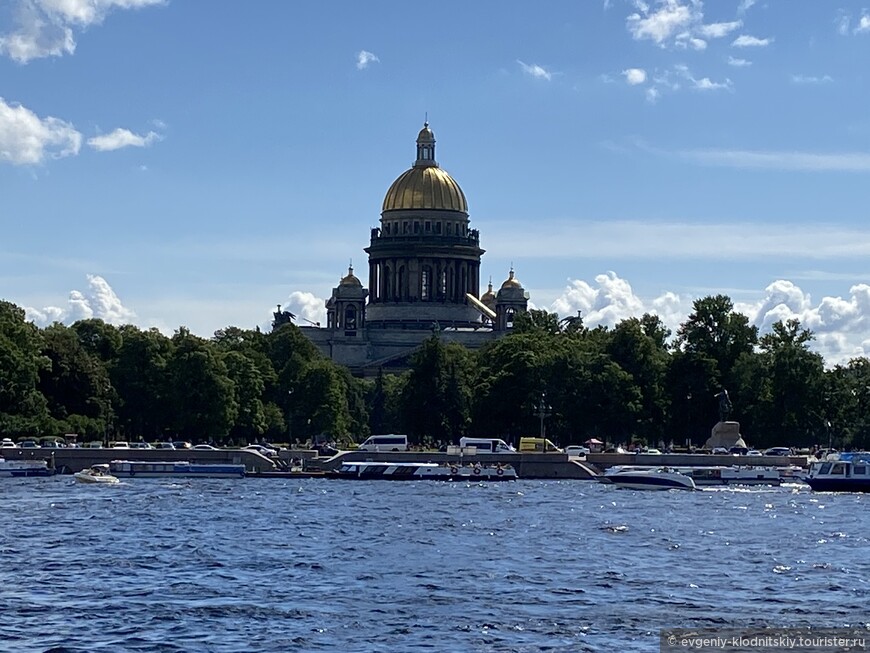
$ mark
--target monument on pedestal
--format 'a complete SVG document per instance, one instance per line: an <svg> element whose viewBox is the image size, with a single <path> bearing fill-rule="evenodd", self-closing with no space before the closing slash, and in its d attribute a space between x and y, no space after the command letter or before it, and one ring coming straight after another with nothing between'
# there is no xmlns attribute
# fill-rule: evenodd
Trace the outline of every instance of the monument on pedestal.
<svg viewBox="0 0 870 653"><path fill-rule="evenodd" d="M712 428L711 437L705 442L705 448L711 450L718 447L729 449L732 447L747 447L739 431L739 422L728 420L733 407L728 394L727 390L723 389L716 396L719 401L719 422Z"/></svg>

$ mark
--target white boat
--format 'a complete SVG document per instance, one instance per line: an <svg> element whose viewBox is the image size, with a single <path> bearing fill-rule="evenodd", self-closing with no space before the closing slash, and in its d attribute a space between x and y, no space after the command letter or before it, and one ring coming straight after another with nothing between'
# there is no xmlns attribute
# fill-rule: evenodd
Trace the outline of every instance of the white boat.
<svg viewBox="0 0 870 653"><path fill-rule="evenodd" d="M144 461L112 460L109 465L111 473L119 477L172 478L244 478L246 471L245 464L222 464L193 463L186 461Z"/></svg>
<svg viewBox="0 0 870 653"><path fill-rule="evenodd" d="M696 486L692 477L682 473L671 467L654 467L616 466L608 469L600 479L603 482L612 484L620 488L646 490L668 490L672 489L695 490Z"/></svg>
<svg viewBox="0 0 870 653"><path fill-rule="evenodd" d="M678 467L673 468L681 473L691 477L697 486L740 485L760 485L777 486L781 484L781 475L779 470L773 467L749 466L712 466Z"/></svg>
<svg viewBox="0 0 870 653"><path fill-rule="evenodd" d="M454 464L449 465L434 463L410 462L353 462L349 461L342 464L338 469L328 473L328 477L335 478L361 480L431 480L454 481L497 481L516 480L518 477L515 469L510 465L480 466L482 465L465 466Z"/></svg>
<svg viewBox="0 0 870 653"><path fill-rule="evenodd" d="M870 492L870 452L830 454L826 460L814 462L804 480L815 491L856 492Z"/></svg>
<svg viewBox="0 0 870 653"><path fill-rule="evenodd" d="M43 476L50 476L54 474L54 470L48 466L48 462L41 460L7 460L0 457L0 477L20 477Z"/></svg>
<svg viewBox="0 0 870 653"><path fill-rule="evenodd" d="M76 481L91 484L115 484L119 483L119 479L110 473L108 464L95 464L89 468L73 474Z"/></svg>

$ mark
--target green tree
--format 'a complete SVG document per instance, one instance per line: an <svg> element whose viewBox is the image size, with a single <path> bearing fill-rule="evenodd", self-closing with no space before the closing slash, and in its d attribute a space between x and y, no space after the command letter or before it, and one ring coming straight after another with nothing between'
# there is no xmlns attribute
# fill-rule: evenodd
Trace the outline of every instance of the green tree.
<svg viewBox="0 0 870 653"><path fill-rule="evenodd" d="M430 444L439 441L454 442L465 434L470 423L471 407L471 373L472 369L471 354L463 347L455 343L445 343L436 336L423 342L419 350L411 357L409 373L403 396L403 421L410 435L419 443Z"/></svg>
<svg viewBox="0 0 870 653"><path fill-rule="evenodd" d="M178 435L187 439L202 441L213 440L220 442L225 440L238 415L238 404L236 400L234 383L229 377L227 367L215 347L191 334L182 326L172 338L175 348L167 367L171 401L173 409L171 426Z"/></svg>
<svg viewBox="0 0 870 653"><path fill-rule="evenodd" d="M49 418L47 403L39 388L40 373L52 364L42 353L43 345L42 335L34 325L26 321L24 310L9 302L0 301L0 434L7 437L33 434L47 425Z"/></svg>

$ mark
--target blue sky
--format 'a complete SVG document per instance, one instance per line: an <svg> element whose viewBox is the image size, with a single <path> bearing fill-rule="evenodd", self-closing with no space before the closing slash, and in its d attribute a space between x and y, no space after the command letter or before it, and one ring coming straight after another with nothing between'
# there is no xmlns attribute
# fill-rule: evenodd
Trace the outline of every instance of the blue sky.
<svg viewBox="0 0 870 653"><path fill-rule="evenodd" d="M536 307L568 314L581 310L587 323L609 324L651 310L676 329L698 297L723 292L760 327L794 316L817 333L816 348L833 364L870 351L870 229L867 225L870 146L870 11L857 1L788 0L503 2L183 2L179 0L8 0L0 11L0 297L24 307L37 325L93 317L171 332L182 325L205 337L228 325L267 328L277 303L313 320L323 319L323 302L352 261L365 279L365 248L388 186L414 161L414 140L427 114L437 140L437 159L463 187L483 248L482 282L502 283L512 263Z"/></svg>

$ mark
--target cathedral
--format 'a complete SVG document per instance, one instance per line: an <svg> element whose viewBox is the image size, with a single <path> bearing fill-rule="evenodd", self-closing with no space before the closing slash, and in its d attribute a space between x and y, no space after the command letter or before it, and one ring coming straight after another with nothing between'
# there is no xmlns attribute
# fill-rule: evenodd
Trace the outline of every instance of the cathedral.
<svg viewBox="0 0 870 653"><path fill-rule="evenodd" d="M511 330L515 315L527 310L529 296L512 271L496 293L490 283L486 292L480 294L480 266L483 253L478 230L471 228L465 194L453 177L439 166L435 157L435 137L427 122L417 136L415 163L392 183L383 202L379 227L371 228L370 245L364 249L368 256L367 289L351 267L326 302L327 326L300 326L304 334L328 357L360 376L375 376L379 370L398 371L405 368L409 356L435 332L444 340L458 342L472 350ZM276 328L294 317L279 308L273 324Z"/></svg>

